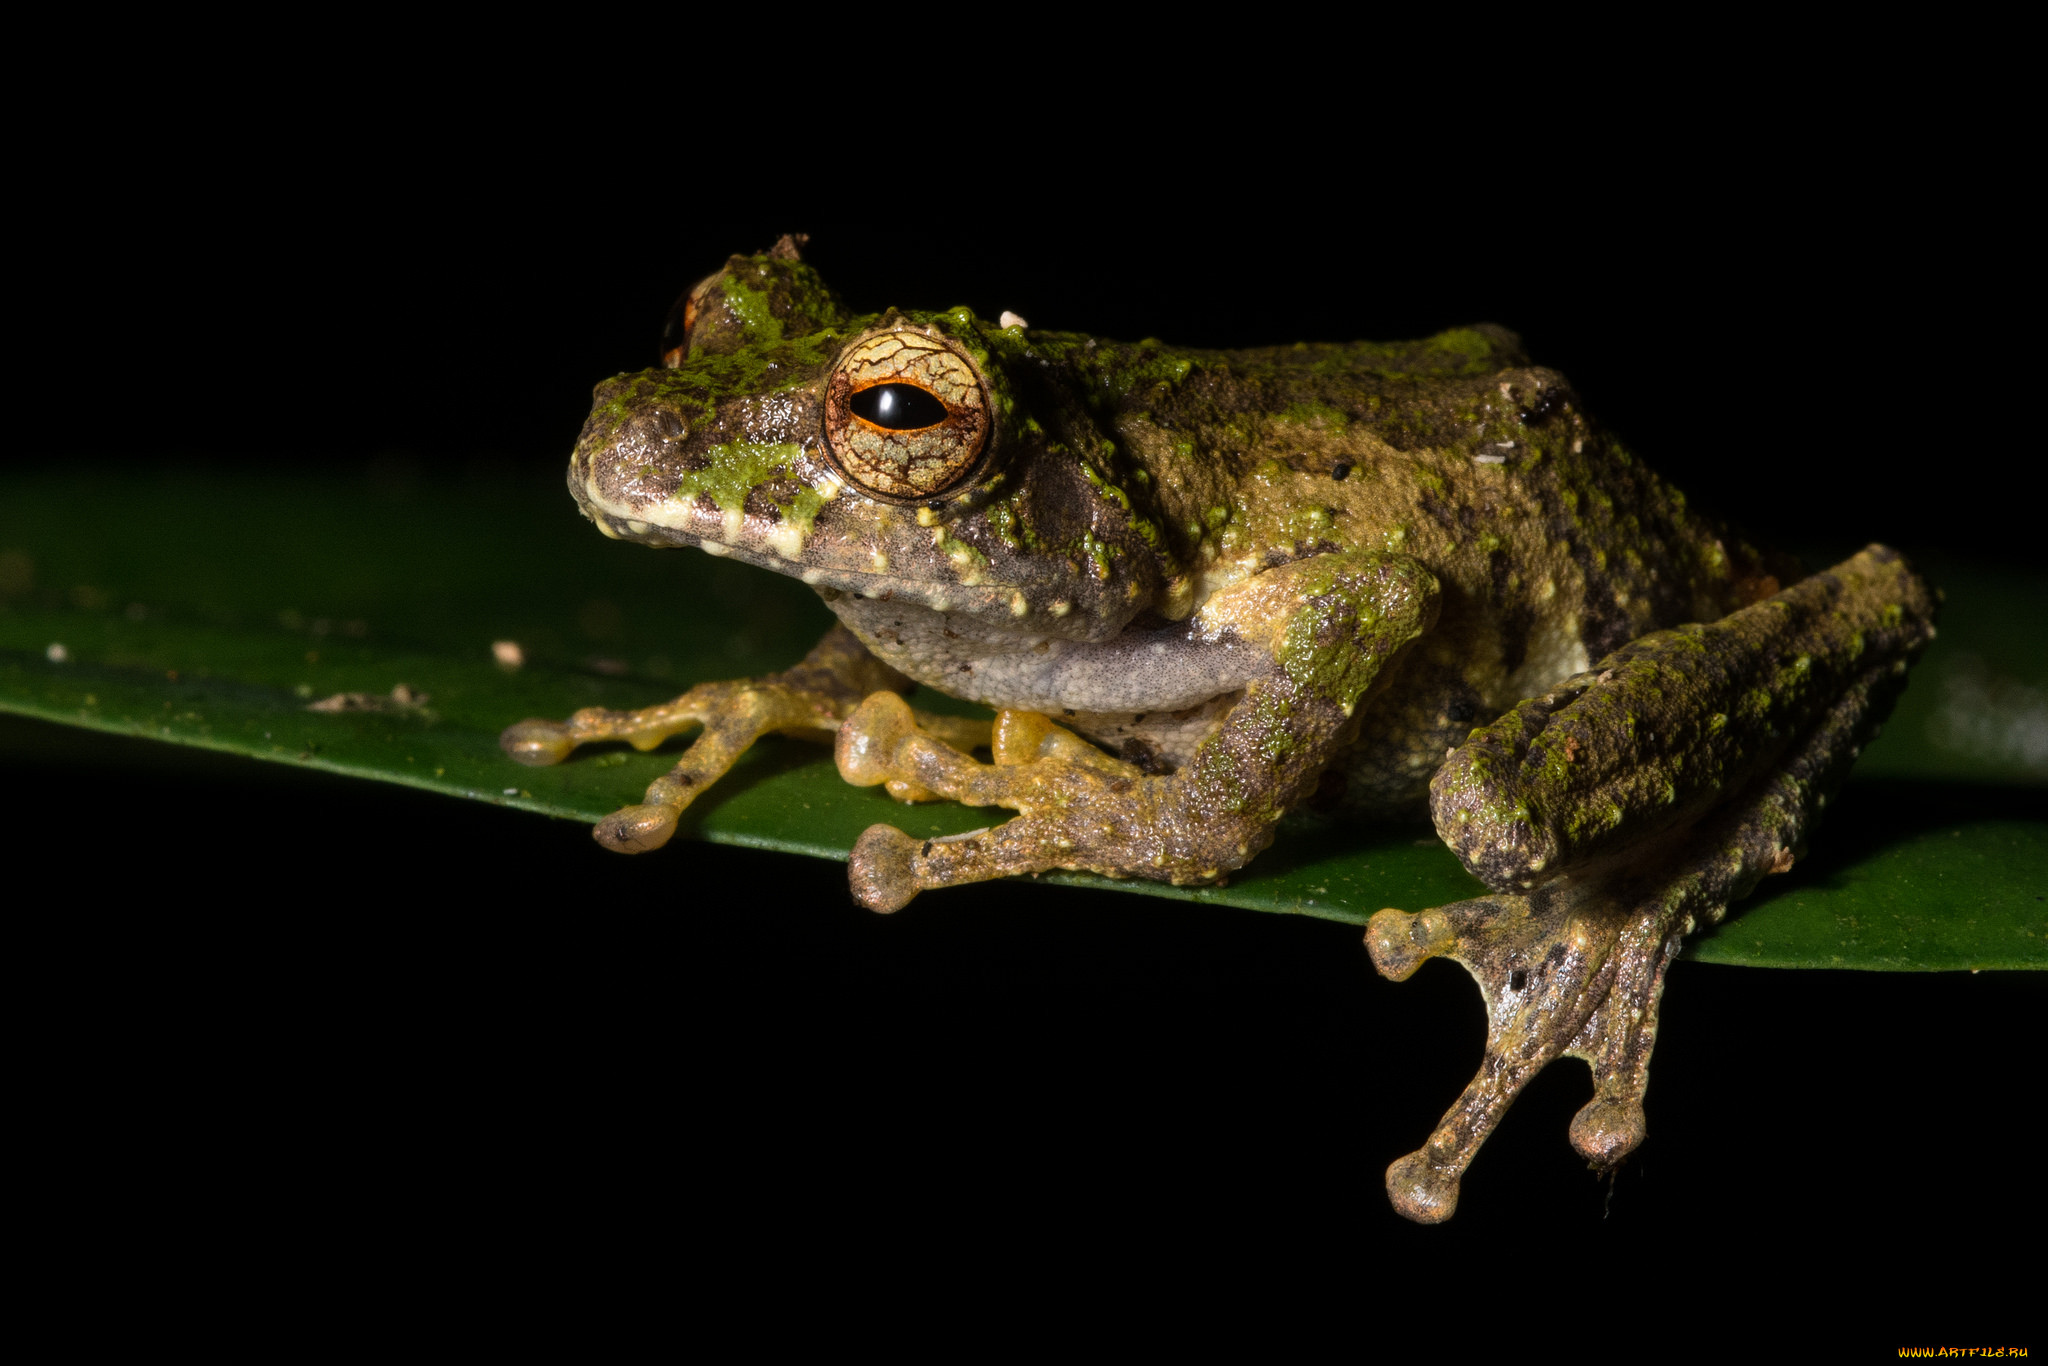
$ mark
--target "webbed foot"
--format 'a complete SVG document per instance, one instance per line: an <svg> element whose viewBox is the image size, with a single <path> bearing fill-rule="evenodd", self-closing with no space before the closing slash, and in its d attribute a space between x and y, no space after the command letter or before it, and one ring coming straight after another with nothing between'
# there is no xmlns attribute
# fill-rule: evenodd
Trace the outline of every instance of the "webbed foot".
<svg viewBox="0 0 2048 1366"><path fill-rule="evenodd" d="M883 784L899 799L951 799L971 806L1005 806L1021 814L999 827L920 842L889 825L873 825L859 839L850 858L850 882L857 901L875 911L897 911L921 890L1058 867L1116 872L1149 834L1156 844L1171 833L1160 829L1163 800L1171 780L1151 777L1035 713L1010 710L999 713L988 741L995 762L981 765L894 694L878 693L846 719L834 743L841 777L858 787ZM1161 847L1154 852L1164 868L1168 853Z"/></svg>
<svg viewBox="0 0 2048 1366"><path fill-rule="evenodd" d="M1454 1212L1461 1175L1523 1085L1555 1057L1576 1056L1591 1064L1596 1093L1570 1123L1572 1146L1598 1170L1613 1170L1647 1135L1643 1101L1665 970L1696 926L1716 922L1764 876L1788 870L1807 831L1891 706L1911 658L1932 634L1932 595L1895 553L1877 547L1713 624L1650 634L1475 732L1436 775L1431 794L1439 834L1496 893L1411 915L1387 909L1372 917L1365 940L1377 968L1398 981L1435 955L1460 961L1480 984L1489 1019L1484 1065L1421 1149L1392 1163L1385 1179L1395 1207L1412 1220L1438 1223Z"/></svg>
<svg viewBox="0 0 2048 1366"><path fill-rule="evenodd" d="M671 771L649 785L643 803L625 807L600 821L591 832L599 843L619 853L639 853L661 848L675 834L681 813L762 735L775 732L829 742L844 716L875 689L910 687L909 680L870 655L844 627L834 627L796 667L762 679L702 683L670 702L638 710L582 709L563 722L531 718L508 727L500 736L501 749L518 762L537 767L562 762L581 744L622 739L640 751L651 751L672 736L695 727L702 730Z"/></svg>
<svg viewBox="0 0 2048 1366"><path fill-rule="evenodd" d="M1642 1103L1665 969L1680 947L1690 923L1671 924L1672 905L1660 898L1635 906L1589 889L1558 887L1530 895L1506 894L1481 897L1413 915L1383 909L1369 923L1365 942L1377 968L1393 980L1403 980L1430 956L1449 956L1464 965L1479 984L1489 1017L1484 1064L1421 1149L1393 1162L1386 1174L1388 1193L1400 1214L1422 1223L1441 1222L1455 1212L1461 1175L1521 1089L1548 1063L1560 1056L1582 1057L1593 1066L1597 1093L1570 1125L1572 1146L1599 1170L1611 1169L1644 1140L1646 1128Z"/></svg>

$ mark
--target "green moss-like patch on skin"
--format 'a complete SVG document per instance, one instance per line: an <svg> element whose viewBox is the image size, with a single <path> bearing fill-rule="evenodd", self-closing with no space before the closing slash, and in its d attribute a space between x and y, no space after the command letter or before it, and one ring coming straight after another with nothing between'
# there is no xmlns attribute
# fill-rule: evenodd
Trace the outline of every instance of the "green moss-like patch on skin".
<svg viewBox="0 0 2048 1366"><path fill-rule="evenodd" d="M1115 554L1113 547L1094 536L1092 532L1083 532L1080 545L1080 554L1092 565L1098 578L1106 581L1113 575Z"/></svg>
<svg viewBox="0 0 2048 1366"><path fill-rule="evenodd" d="M686 503L706 494L727 515L740 515L749 494L790 478L792 465L802 455L802 448L792 443L772 444L738 442L712 447L706 453L708 464L685 473L679 479L674 497ZM783 522L800 536L807 536L817 512L827 500L806 484L791 498L773 500L782 513Z"/></svg>
<svg viewBox="0 0 2048 1366"><path fill-rule="evenodd" d="M689 356L693 359L777 343L785 338L811 335L841 327L848 315L813 269L799 261L771 253L731 257L725 268L703 286L696 305L697 320L689 337Z"/></svg>
<svg viewBox="0 0 2048 1366"><path fill-rule="evenodd" d="M693 355L678 368L649 370L617 376L594 406L578 446L587 450L609 442L632 415L655 407L674 412L694 429L716 419L721 398L732 393L771 394L810 385L838 351L841 336L836 332L823 332L770 345L730 352Z"/></svg>
<svg viewBox="0 0 2048 1366"><path fill-rule="evenodd" d="M1717 622L1649 634L1601 660L1591 672L1518 706L1479 733L1438 774L1431 791L1440 826L1456 830L1450 842L1470 869L1496 886L1541 877L1594 856L1622 840L1647 838L1735 792L1770 765L1842 698L1878 678L1894 679L1931 635L1932 600L1901 559L1868 553Z"/></svg>
<svg viewBox="0 0 2048 1366"><path fill-rule="evenodd" d="M771 312L768 290L754 288L740 275L729 275L723 284L723 297L726 304L742 324L750 341L759 344L779 342L783 337L783 322Z"/></svg>
<svg viewBox="0 0 2048 1366"><path fill-rule="evenodd" d="M1123 489L1108 481L1092 462L1084 460L1079 463L1081 471L1090 484L1105 498L1115 503L1127 513L1131 507L1131 501L1129 496Z"/></svg>
<svg viewBox="0 0 2048 1366"><path fill-rule="evenodd" d="M1416 604L1434 601L1437 583L1421 566L1396 559L1375 559L1362 564L1352 556L1322 556L1302 563L1295 583L1304 603L1290 620L1275 653L1275 663L1294 685L1349 712L1385 662L1426 628L1423 612Z"/></svg>
<svg viewBox="0 0 2048 1366"><path fill-rule="evenodd" d="M1029 529L1020 522L1013 504L1008 499L990 503L984 512L989 529L1012 551L1023 551L1026 547L1026 539Z"/></svg>
<svg viewBox="0 0 2048 1366"><path fill-rule="evenodd" d="M1287 405L1276 414L1277 420L1319 430L1340 430L1349 424L1349 415L1342 409L1327 403L1310 401Z"/></svg>
<svg viewBox="0 0 2048 1366"><path fill-rule="evenodd" d="M980 581L980 571L986 568L989 562L987 556L972 546L941 531L934 536L934 545L952 563L962 582L972 584Z"/></svg>

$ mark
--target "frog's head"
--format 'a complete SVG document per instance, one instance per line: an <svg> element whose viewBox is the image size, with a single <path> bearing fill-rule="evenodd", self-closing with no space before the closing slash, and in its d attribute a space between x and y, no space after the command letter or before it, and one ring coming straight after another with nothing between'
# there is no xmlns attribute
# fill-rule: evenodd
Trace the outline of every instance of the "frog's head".
<svg viewBox="0 0 2048 1366"><path fill-rule="evenodd" d="M994 328L967 310L852 316L785 239L768 253L733 259L680 300L664 340L664 366L604 381L572 458L567 482L583 511L608 535L656 546L694 546L799 577L822 590L909 603L1013 625L1018 633L1094 640L1113 634L1143 608L1184 616L1187 590L1142 499L1117 478L1114 455L1082 405L1042 380L1021 328Z"/></svg>

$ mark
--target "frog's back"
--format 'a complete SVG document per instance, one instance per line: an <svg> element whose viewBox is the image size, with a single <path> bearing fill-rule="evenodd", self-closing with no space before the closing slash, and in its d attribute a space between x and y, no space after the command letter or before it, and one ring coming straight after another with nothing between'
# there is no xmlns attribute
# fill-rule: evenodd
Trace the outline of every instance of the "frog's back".
<svg viewBox="0 0 2048 1366"><path fill-rule="evenodd" d="M1779 587L1764 558L1688 508L1686 500L1590 418L1561 374L1529 363L1512 332L1480 325L1409 343L1288 346L1229 352L1190 352L1178 382L1134 387L1116 426L1149 475L1163 521L1205 593L1308 555L1373 550L1418 559L1443 585L1443 614L1372 704L1352 759L1353 800L1378 810L1416 802L1447 747L1462 743L1471 728L1649 630L1718 617Z"/></svg>

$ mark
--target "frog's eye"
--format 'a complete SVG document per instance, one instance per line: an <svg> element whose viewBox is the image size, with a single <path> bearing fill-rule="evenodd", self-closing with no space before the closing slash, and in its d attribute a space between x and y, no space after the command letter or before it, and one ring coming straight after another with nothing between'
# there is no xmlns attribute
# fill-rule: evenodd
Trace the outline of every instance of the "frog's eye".
<svg viewBox="0 0 2048 1366"><path fill-rule="evenodd" d="M694 324L703 297L719 276L714 274L699 281L676 299L663 323L660 345L663 368L678 368L687 355L690 330Z"/></svg>
<svg viewBox="0 0 2048 1366"><path fill-rule="evenodd" d="M918 386L909 383L892 382L872 386L855 392L850 396L849 406L854 414L873 426L892 432L914 431L942 424L948 415L943 403Z"/></svg>
<svg viewBox="0 0 2048 1366"><path fill-rule="evenodd" d="M963 482L977 466L984 449L989 425L987 399L973 364L941 340L913 332L891 332L858 341L843 354L831 377L825 403L825 431L833 456L849 480L886 501L924 502Z"/></svg>

